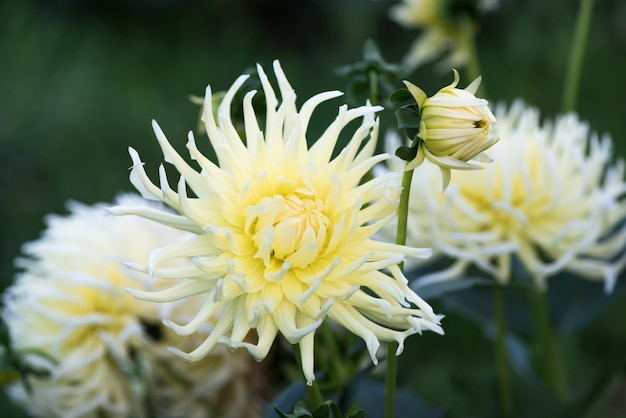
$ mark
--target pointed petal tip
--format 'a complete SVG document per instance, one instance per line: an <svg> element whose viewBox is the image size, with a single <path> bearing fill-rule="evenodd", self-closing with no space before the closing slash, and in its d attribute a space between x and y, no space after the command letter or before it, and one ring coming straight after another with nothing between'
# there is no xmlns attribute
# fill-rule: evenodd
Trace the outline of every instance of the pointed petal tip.
<svg viewBox="0 0 626 418"><path fill-rule="evenodd" d="M188 364L191 364L192 362L188 354L176 348L172 347L169 347L166 349L180 360Z"/></svg>

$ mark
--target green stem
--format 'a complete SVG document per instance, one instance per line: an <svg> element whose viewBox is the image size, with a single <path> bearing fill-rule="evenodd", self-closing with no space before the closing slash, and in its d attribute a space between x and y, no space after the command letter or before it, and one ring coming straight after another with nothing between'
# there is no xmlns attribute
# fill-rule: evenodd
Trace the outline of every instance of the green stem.
<svg viewBox="0 0 626 418"><path fill-rule="evenodd" d="M386 392L385 403L385 418L394 418L395 414L395 394L397 375L397 362L396 353L398 346L398 342L389 342L387 350ZM413 174L413 170L403 172L402 183L402 189L399 203L396 239L396 244L402 245L406 245L409 205L410 191ZM416 146L419 139L417 136L412 140L412 148ZM399 269L403 269L402 263Z"/></svg>
<svg viewBox="0 0 626 418"><path fill-rule="evenodd" d="M540 344L540 348L539 353L545 375L549 383L555 391L562 402L566 404L569 400L569 391L567 385L565 372L558 343L554 335L550 320L546 294L538 289L532 289L533 299L533 307L534 321Z"/></svg>
<svg viewBox="0 0 626 418"><path fill-rule="evenodd" d="M324 401L319 388L315 379L310 386L306 384L306 378L302 370L302 365L301 352L299 344L293 344L294 355L296 359L297 364L302 374L303 380L305 387L307 395L307 404L311 410L315 409L323 403Z"/></svg>
<svg viewBox="0 0 626 418"><path fill-rule="evenodd" d="M481 75L481 69L475 42L475 30L473 21L468 16L461 24L461 29L463 42L465 43L465 48L468 54L468 60L466 66L466 74L471 82ZM480 85L477 92L477 97L486 97L486 90L484 80Z"/></svg>
<svg viewBox="0 0 626 418"><path fill-rule="evenodd" d="M577 20L566 73L561 110L564 112L574 111L575 107L583 60L590 23L593 10L593 0L580 0Z"/></svg>
<svg viewBox="0 0 626 418"><path fill-rule="evenodd" d="M388 343L387 354L387 361L385 400L385 418L395 418L395 396L397 376L397 362L396 351L398 347L398 343L394 341Z"/></svg>
<svg viewBox="0 0 626 418"><path fill-rule="evenodd" d="M342 357L334 336L329 328L329 324L325 321L320 327L319 329L325 345L328 349L330 353L333 373L338 384L342 385L346 382L343 381L346 377L345 369L343 363Z"/></svg>
<svg viewBox="0 0 626 418"><path fill-rule="evenodd" d="M494 290L494 314L496 322L496 347L495 358L498 375L502 417L508 418L513 416L513 405L511 391L509 363L508 362L506 347L506 322L504 296L504 290L502 286L497 286Z"/></svg>
<svg viewBox="0 0 626 418"><path fill-rule="evenodd" d="M369 84L370 101L372 105L376 105L378 101L378 77L376 71L372 70L370 70L368 74Z"/></svg>

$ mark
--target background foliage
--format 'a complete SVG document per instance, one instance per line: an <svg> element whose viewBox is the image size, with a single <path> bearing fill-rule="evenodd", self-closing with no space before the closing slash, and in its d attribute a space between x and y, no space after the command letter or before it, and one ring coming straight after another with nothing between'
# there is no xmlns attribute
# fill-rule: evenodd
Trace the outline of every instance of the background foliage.
<svg viewBox="0 0 626 418"><path fill-rule="evenodd" d="M112 200L118 191L129 191L127 146L136 148L150 165L161 161L149 122L156 118L172 142L183 148L187 130L196 128L198 107L188 100L188 94L201 95L209 81L215 90L226 89L241 72L259 62L267 67L277 57L301 99L323 90L344 89L346 80L336 74L335 68L361 59L364 40L373 38L388 62L399 61L419 32L403 29L389 19L387 12L393 1L336 0L124 0L107 1L49 0L4 0L0 5L0 188L3 202L0 206L0 291L11 283L15 271L12 263L23 243L39 237L45 213L63 213L65 201L72 199L87 203ZM499 8L486 16L477 39L484 80L492 102L520 97L542 109L544 116L552 115L559 109L566 63L578 2L554 0L501 0ZM488 415L495 390L488 330L467 316L450 315L445 321L446 338L429 335L409 340L400 364L400 384L413 388L430 403L446 406L454 416L470 416L478 403ZM578 111L596 131L612 133L618 154L626 153L623 95L626 87L626 3L622 0L597 0L579 92ZM623 320L626 310L622 291L614 299L599 302L593 326L567 338L567 358L585 367L571 372L573 381L602 374L602 362L626 342ZM451 73L438 73L433 66L426 66L408 77L430 94L451 81ZM618 379L608 402L598 410L598 416L620 416L626 407L626 383ZM529 384L532 380L517 375L516 405L547 389ZM336 103L323 109L314 120L313 133L334 116ZM2 398L0 408L3 417L22 416ZM455 305L453 300L436 301L440 311ZM549 402L534 412L549 414ZM480 288L473 300L480 301ZM582 295L581 306L588 303Z"/></svg>

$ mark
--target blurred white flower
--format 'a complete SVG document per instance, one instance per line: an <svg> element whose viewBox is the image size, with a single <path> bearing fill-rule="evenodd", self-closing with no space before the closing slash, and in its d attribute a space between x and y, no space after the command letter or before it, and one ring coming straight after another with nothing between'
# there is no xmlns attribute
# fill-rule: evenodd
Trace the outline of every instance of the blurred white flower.
<svg viewBox="0 0 626 418"><path fill-rule="evenodd" d="M435 281L462 278L470 265L476 266L501 283L507 283L511 278L513 257L517 258L540 288L545 288L547 278L561 271L568 271L588 279L604 281L606 291L610 292L626 262L626 205L623 161L612 162L613 152L610 138L590 134L589 126L574 114L563 115L541 125L538 110L517 101L508 108L499 105L495 113L498 122L493 131L501 140L489 150L494 161L479 171L454 172L448 190L442 195L437 170L431 165L423 165L415 170L410 202L408 244L433 247L434 260L445 255L454 261L450 268L427 275L413 284L416 288Z"/></svg>
<svg viewBox="0 0 626 418"><path fill-rule="evenodd" d="M146 416L145 403L151 382L150 377L157 364L155 354L160 352L158 367L177 368L180 361L173 356L165 357L167 341L160 342L153 339L145 330L162 328L161 310L184 312L185 307L161 306L137 300L124 291L125 287L149 289L154 287L146 277L124 266L123 262L146 263L150 249L165 242L181 241L185 234L138 217L117 217L107 215L104 204L89 206L71 202L68 216L48 216L46 229L41 238L25 245L23 251L26 257L19 259L17 264L24 270L4 295L5 306L2 315L8 326L12 350L23 362L25 366L38 372L27 374L8 390L13 398L35 416L72 418L77 417L109 417ZM210 367L205 367L201 381L195 382L189 373L186 379L207 389L207 382L218 376L224 387L228 379L245 379L245 366L233 365L238 371L227 370L233 360L219 355L221 363L213 375ZM126 195L117 199L116 204L130 205L147 212L155 211L155 204L149 206L140 196ZM160 416L191 416L186 414L169 415L166 410L157 411ZM204 392L202 397L215 396L213 392ZM168 385L162 385L161 392L169 390Z"/></svg>
<svg viewBox="0 0 626 418"><path fill-rule="evenodd" d="M311 115L318 104L342 94L336 91L321 93L308 100L297 110L295 93L276 60L274 68L281 96L280 103L262 67L257 67L266 100L266 115L260 126L252 104L255 91L248 92L243 99L245 138L240 137L231 120L231 101L248 76L239 77L225 95L214 118L211 89L207 88L203 114L207 133L219 161L219 167L201 154L190 132L187 148L201 170L193 168L176 152L155 122L154 129L166 161L171 162L182 175L176 191L169 187L164 167L160 168L160 186L155 186L147 176L138 154L131 148L133 163L130 180L146 198L162 200L182 215L140 213L133 208L117 207L115 213L138 214L196 234L194 238L152 251L145 271L156 277L188 279L181 284L159 292L132 291L137 298L160 302L178 300L202 293L205 299L195 318L183 325L167 322L180 335L192 335L216 312L222 312L219 320L204 342L190 353L172 350L183 359L197 362L221 342L233 348L244 347L259 361L265 358L279 330L291 344L300 344L304 374L310 384L314 379L314 333L327 316L364 339L373 361L381 340L398 342L401 350L405 338L424 329L440 332L439 319L428 304L408 288L407 281L397 265L407 256L428 257L430 250L410 248L370 239L395 213L395 207L388 197L390 189L397 188L400 173L388 174L362 183L363 178L375 164L388 158L388 154L374 155L378 129L374 113L382 108L369 105L353 109L341 106L337 117L315 143L308 148L306 133ZM355 119L363 119L346 147L333 159L333 154L340 132ZM163 262L186 257L185 266L169 269ZM249 343L245 338L254 328L259 341ZM187 196L187 187L196 195Z"/></svg>

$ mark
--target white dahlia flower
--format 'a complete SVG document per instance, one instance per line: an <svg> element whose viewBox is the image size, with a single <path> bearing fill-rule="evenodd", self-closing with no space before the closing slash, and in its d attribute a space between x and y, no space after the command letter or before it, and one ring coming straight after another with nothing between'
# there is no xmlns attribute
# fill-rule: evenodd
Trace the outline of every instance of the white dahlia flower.
<svg viewBox="0 0 626 418"><path fill-rule="evenodd" d="M353 109L341 106L337 117L309 149L306 134L312 111L322 102L340 95L336 90L315 95L297 109L296 96L277 61L274 67L281 97L280 102L262 68L257 66L266 102L266 116L259 122L251 103L256 91L247 92L243 100L245 136L241 139L229 116L233 98L248 76L239 77L225 95L214 118L211 89L207 88L203 116L207 134L218 160L217 165L201 154L190 132L187 147L199 170L192 168L172 147L156 123L152 125L165 157L182 175L175 191L169 187L164 167L160 167L160 186L154 185L144 171L144 166L135 150L130 149L133 162L131 181L145 198L163 200L181 215L141 211L131 207L115 207L115 213L138 214L195 234L190 240L153 250L145 270L155 277L184 279L182 283L161 291L130 290L139 299L161 302L177 300L200 294L206 297L195 318L184 324L168 323L179 335L193 334L217 312L221 312L220 319L204 341L190 353L172 349L178 356L187 361L196 361L204 357L220 342L233 348L244 347L259 361L265 357L279 332L292 344L300 343L304 375L309 383L314 380L314 333L327 316L364 339L374 363L380 341L397 341L401 350L405 338L424 329L442 332L438 317L426 303L410 289L398 265L407 257L426 257L431 251L397 245L372 239L373 235L396 214L388 191L398 187L399 173L391 173L362 183L363 178L375 164L388 158L388 154L374 155L378 126L373 114L382 108L369 105ZM333 153L340 133L348 123L360 118L361 122L346 147L333 159ZM170 259L185 259L183 266L172 268L162 264ZM245 341L251 329L256 331L258 341Z"/></svg>
<svg viewBox="0 0 626 418"><path fill-rule="evenodd" d="M566 114L541 124L538 110L516 101L508 108L499 105L495 113L498 122L493 131L501 139L489 150L494 161L479 171L454 172L448 189L443 195L437 169L430 165L423 165L415 170L410 202L408 244L432 246L435 260L443 256L453 259L450 267L417 280L415 288L435 281L462 278L470 265L476 266L501 283L511 280L513 258L517 258L540 289L545 287L547 278L561 271L568 271L588 279L604 281L606 291L610 293L626 261L626 205L623 161L611 162L614 154L609 136L599 138L574 114Z"/></svg>
<svg viewBox="0 0 626 418"><path fill-rule="evenodd" d="M47 219L47 228L40 239L26 244L23 249L25 257L17 261L22 271L4 296L5 307L1 315L8 326L12 351L18 356L27 368L38 372L26 374L8 390L11 396L34 416L72 418L146 416L146 402L149 398L156 403L164 399L160 394L172 388L167 384L157 384L158 369L170 364L173 369L181 362L173 356L165 357L168 339L156 340L146 330L159 330L163 311L184 315L185 306L160 306L135 299L124 291L125 287L151 289L155 287L145 276L125 266L123 262L146 263L151 249L166 242L180 242L185 236L181 231L156 224L139 217L114 217L106 214L105 205L89 206L71 202L68 216L51 215ZM221 383L208 386L226 386L229 379L244 382L246 362L218 354L221 363L214 368L201 366L205 376L185 376L190 381L206 389L209 380L217 378ZM145 211L154 211L158 205L148 205L140 196L126 195L117 199L116 204L129 205ZM154 410L161 417L190 416L170 414L166 407ZM202 396L216 396L211 391Z"/></svg>

